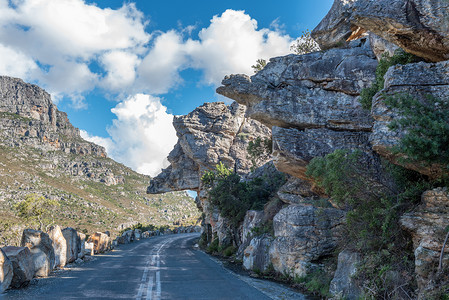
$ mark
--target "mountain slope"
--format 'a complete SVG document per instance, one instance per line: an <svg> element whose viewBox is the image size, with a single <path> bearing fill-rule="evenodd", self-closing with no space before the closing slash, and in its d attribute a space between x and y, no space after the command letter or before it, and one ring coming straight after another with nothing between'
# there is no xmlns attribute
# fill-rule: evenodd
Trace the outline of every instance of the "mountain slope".
<svg viewBox="0 0 449 300"><path fill-rule="evenodd" d="M54 212L54 222L62 226L71 226L89 232L96 230L110 230L114 232L138 222L157 225L170 225L178 222L187 224L197 221L199 213L193 200L185 192L169 193L156 196L149 196L144 193L150 177L137 173L107 157L104 147L83 140L79 134L79 130L71 125L65 113L59 111L51 101L50 95L37 86L25 83L19 79L7 77L0 77L0 244L12 244L16 243L22 229L26 224L18 216L13 206L33 193L57 200L60 205Z"/></svg>

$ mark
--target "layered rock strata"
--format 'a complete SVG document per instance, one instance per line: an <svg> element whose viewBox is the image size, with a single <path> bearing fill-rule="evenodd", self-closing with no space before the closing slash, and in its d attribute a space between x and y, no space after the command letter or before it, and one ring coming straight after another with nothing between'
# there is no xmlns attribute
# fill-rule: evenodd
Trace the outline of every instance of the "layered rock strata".
<svg viewBox="0 0 449 300"><path fill-rule="evenodd" d="M335 0L332 8L326 16L312 33L313 37L323 49L344 45L351 36L356 36L358 32L371 32L409 52L433 62L449 60L449 27L447 21L449 17L449 7L446 0L382 0L378 1L360 0Z"/></svg>

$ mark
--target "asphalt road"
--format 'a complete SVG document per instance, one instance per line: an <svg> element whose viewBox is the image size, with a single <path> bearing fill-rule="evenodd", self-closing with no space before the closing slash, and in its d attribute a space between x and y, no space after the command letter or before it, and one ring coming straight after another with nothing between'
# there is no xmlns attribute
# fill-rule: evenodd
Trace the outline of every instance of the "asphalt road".
<svg viewBox="0 0 449 300"><path fill-rule="evenodd" d="M282 287L276 291L277 287L271 288L273 283L255 281L254 285L252 280L235 274L226 269L214 259L193 247L200 234L179 234L154 237L131 244L121 246L117 249L105 255L97 256L95 261L87 262L68 271L58 272L49 278L39 279L37 284L18 290L10 290L6 294L0 295L0 299L104 299L134 299L138 300L181 299L255 299L259 300L270 299L304 299L301 295L286 291ZM278 296L272 295L273 290Z"/></svg>

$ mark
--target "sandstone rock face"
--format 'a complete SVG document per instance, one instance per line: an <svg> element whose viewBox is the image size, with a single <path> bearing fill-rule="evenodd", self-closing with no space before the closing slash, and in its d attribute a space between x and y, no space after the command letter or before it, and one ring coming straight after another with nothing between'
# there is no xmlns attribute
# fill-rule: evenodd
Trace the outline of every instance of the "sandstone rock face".
<svg viewBox="0 0 449 300"><path fill-rule="evenodd" d="M371 153L369 142L369 133L365 132L338 131L330 130L325 128L315 129L306 129L302 131L295 129L289 129L278 127L273 127L272 131L273 141L273 162L278 170L304 180L310 179L306 176L307 164L315 157L321 157L331 153L338 149L359 150L364 151L367 160L373 161L370 165L374 164L375 157Z"/></svg>
<svg viewBox="0 0 449 300"><path fill-rule="evenodd" d="M354 2L352 17L351 16L352 23L385 39L397 45L406 51L434 62L448 60L449 58L449 25L447 21L449 17L449 9L447 1L443 0L382 0L376 1L360 0Z"/></svg>
<svg viewBox="0 0 449 300"><path fill-rule="evenodd" d="M398 145L405 132L391 131L388 127L392 120L401 116L398 113L392 110L385 105L385 97L397 94L406 94L423 101L429 101L427 97L430 95L440 99L449 99L449 61L436 63L427 63L421 62L412 64L395 66L390 68L385 76L385 88L377 94L373 100L372 114L375 120L372 133L370 139L373 149L381 155L398 164L402 164L404 167L412 169L426 175L433 177L440 175L442 171L440 166L426 166L419 162L414 163L404 162L394 155L391 148Z"/></svg>
<svg viewBox="0 0 449 300"><path fill-rule="evenodd" d="M331 282L329 291L332 296L350 300L357 300L361 298L362 293L360 289L356 284L352 277L356 275L357 271L357 266L361 261L361 257L359 253L345 250L338 255L338 264L337 269Z"/></svg>
<svg viewBox="0 0 449 300"><path fill-rule="evenodd" d="M78 257L78 252L79 254L81 246L80 243L80 239L77 232L74 228L69 227L62 229L62 233L66 241L67 246L66 247L66 263L71 263L75 261Z"/></svg>
<svg viewBox="0 0 449 300"><path fill-rule="evenodd" d="M0 294L4 292L5 290L9 288L10 285L13 278L13 267L11 262L2 249L0 249Z"/></svg>
<svg viewBox="0 0 449 300"><path fill-rule="evenodd" d="M64 237L60 227L58 225L54 226L53 226L49 229L48 234L53 243L53 245L55 256L55 267L63 268L66 264L67 247L67 243L65 237Z"/></svg>
<svg viewBox="0 0 449 300"><path fill-rule="evenodd" d="M440 254L442 248L446 233L445 229L449 223L449 192L447 188L437 188L423 193L422 198L422 204L414 211L403 215L400 220L401 227L408 231L412 234L414 249L415 247L415 270L418 286L421 291L428 288L432 289L432 277L437 270ZM446 245L444 252L443 261L446 270L449 263L449 245Z"/></svg>
<svg viewBox="0 0 449 300"><path fill-rule="evenodd" d="M217 92L238 102L248 107L248 116L270 127L274 126L303 129L308 128L327 128L335 130L369 131L373 123L368 111L362 110L357 98L362 88L369 87L373 80L377 61L371 49L361 46L348 49L332 49L323 53L317 52L304 55L290 55L271 59L265 68L251 77L244 75L233 75L225 77Z"/></svg>
<svg viewBox="0 0 449 300"><path fill-rule="evenodd" d="M258 137L266 138L271 134L270 130L258 122L245 118L246 108L235 103L229 106L217 102L215 103L206 103L187 115L175 117L173 123L179 139L177 144L168 157L171 165L153 180L148 188L148 193L158 193L175 190L200 190L200 178L204 171L212 169L220 162L242 174L249 172L251 164L246 154L248 143Z"/></svg>
<svg viewBox="0 0 449 300"><path fill-rule="evenodd" d="M324 50L344 46L351 35L354 28L351 28L350 20L352 13L352 6L358 0L335 0L329 12L312 32L311 35L315 41L319 44L320 48Z"/></svg>
<svg viewBox="0 0 449 300"><path fill-rule="evenodd" d="M312 185L308 182L298 178L292 177L278 190L277 195L282 202L289 204L299 204L307 202L308 199L313 199L319 196L312 192Z"/></svg>
<svg viewBox="0 0 449 300"><path fill-rule="evenodd" d="M269 267L271 263L269 252L270 247L274 239L274 238L267 235L261 235L263 236L256 237L252 239L249 246L245 250L243 256L243 264L244 268L248 270L265 272L268 271Z"/></svg>
<svg viewBox="0 0 449 300"><path fill-rule="evenodd" d="M28 247L19 247L10 246L2 248L2 249L12 263L13 271L13 277L11 283L11 287L16 288L20 288L28 285L34 276L35 271L31 253Z"/></svg>
<svg viewBox="0 0 449 300"><path fill-rule="evenodd" d="M241 234L241 247L245 247L242 249L245 249L248 245L254 235L254 234L253 230L257 227L258 227L263 224L264 213L263 211L249 210L246 214L242 225Z"/></svg>
<svg viewBox="0 0 449 300"><path fill-rule="evenodd" d="M300 277L306 275L311 265L311 262L318 259L323 256L331 254L337 244L337 240L341 235L341 227L345 221L345 212L337 209L329 208L318 208L307 205L290 205L279 212L274 218L273 222L275 235L275 239L270 249L270 258L275 270L283 274L296 275Z"/></svg>
<svg viewBox="0 0 449 300"><path fill-rule="evenodd" d="M449 9L446 0L381 0L377 1L363 0L335 0L332 9L312 33L313 38L319 43L321 48L325 49L345 44L346 40L360 32L371 32L400 47L406 51L434 62L449 60L449 26L447 20L449 16Z"/></svg>
<svg viewBox="0 0 449 300"><path fill-rule="evenodd" d="M23 231L21 243L21 247L28 247L31 253L35 271L35 277L47 277L53 269L55 265L55 255L52 241L47 233L37 230L27 229Z"/></svg>
<svg viewBox="0 0 449 300"><path fill-rule="evenodd" d="M399 49L400 48L396 45L370 32L369 37L369 41L371 45L372 49L378 60L380 60L383 56L387 56L392 57L397 49Z"/></svg>

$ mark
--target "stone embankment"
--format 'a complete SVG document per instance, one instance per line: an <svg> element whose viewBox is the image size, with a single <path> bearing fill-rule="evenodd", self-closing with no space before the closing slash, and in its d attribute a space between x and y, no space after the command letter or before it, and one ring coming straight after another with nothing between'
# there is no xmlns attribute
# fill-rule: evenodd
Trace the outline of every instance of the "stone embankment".
<svg viewBox="0 0 449 300"><path fill-rule="evenodd" d="M137 229L125 231L113 240L108 231L104 232L96 232L90 235L87 239L85 234L78 232L74 229L69 227L62 229L57 225L49 228L46 233L40 230L26 229L23 233L20 247L10 246L0 248L0 294L11 288L19 288L26 287L35 278L40 278L47 277L53 271L57 269L63 269L70 264L79 264L92 259L92 256L110 251L122 244L127 244L154 236L168 234L200 232L200 226L195 226L179 227L162 231L158 230L154 231L144 231Z"/></svg>

